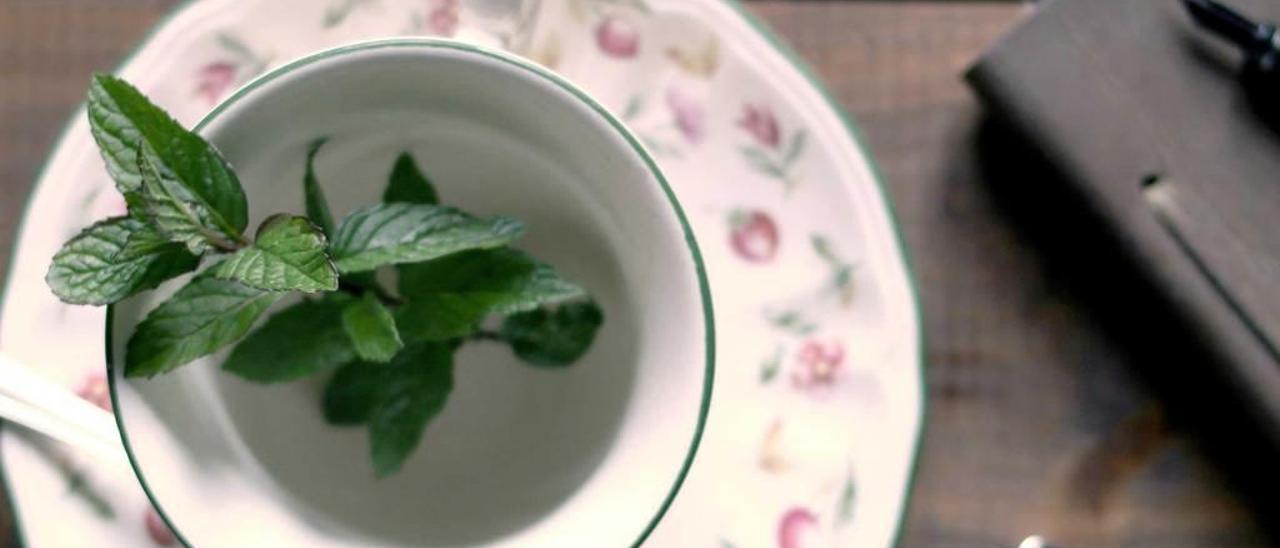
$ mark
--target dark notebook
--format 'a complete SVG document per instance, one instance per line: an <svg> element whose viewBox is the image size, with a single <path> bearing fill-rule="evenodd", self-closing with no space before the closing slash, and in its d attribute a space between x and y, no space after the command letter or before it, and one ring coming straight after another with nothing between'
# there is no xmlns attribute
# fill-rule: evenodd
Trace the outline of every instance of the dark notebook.
<svg viewBox="0 0 1280 548"><path fill-rule="evenodd" d="M1177 0L1056 0L1043 5L1034 16L1001 40L969 71L968 78L984 101L1027 136L1069 176L1177 308L1185 314L1229 368L1232 381L1257 406L1275 439L1280 439L1280 134L1252 108L1236 75L1243 59L1235 48L1196 28ZM1234 0L1230 4L1259 19L1280 22L1280 2L1269 0Z"/></svg>

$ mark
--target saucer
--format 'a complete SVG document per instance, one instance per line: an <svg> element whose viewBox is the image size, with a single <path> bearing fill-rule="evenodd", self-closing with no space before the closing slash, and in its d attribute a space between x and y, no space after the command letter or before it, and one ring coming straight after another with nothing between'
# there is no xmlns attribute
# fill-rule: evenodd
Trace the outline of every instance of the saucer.
<svg viewBox="0 0 1280 548"><path fill-rule="evenodd" d="M889 546L895 542L911 482L923 418L922 351L915 293L886 197L857 131L799 61L737 5L721 0L548 0L523 4L512 0L199 0L178 8L118 71L190 126L222 99L263 71L321 49L377 37L434 35L497 46L540 63L588 91L629 125L662 166L699 237L715 302L718 364L712 403L701 447L681 492L646 544L653 546ZM28 202L3 303L0 347L93 401L107 407L102 330L105 310L61 305L42 283L45 269L55 249L89 220L122 212L124 204L112 187L79 111L54 149ZM131 474L95 464L52 444L6 429L0 455L24 544L30 547L174 543Z"/></svg>

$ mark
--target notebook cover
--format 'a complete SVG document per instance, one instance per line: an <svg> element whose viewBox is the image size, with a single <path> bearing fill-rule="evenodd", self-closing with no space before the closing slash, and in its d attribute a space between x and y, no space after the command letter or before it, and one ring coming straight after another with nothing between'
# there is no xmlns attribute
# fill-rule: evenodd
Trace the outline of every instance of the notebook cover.
<svg viewBox="0 0 1280 548"><path fill-rule="evenodd" d="M1195 27L1179 2L1171 0L1056 0L1043 5L1033 17L1000 40L970 70L966 77L982 99L1030 139L1078 186L1096 212L1109 222L1123 244L1229 368L1233 384L1254 404L1272 437L1280 440L1280 222L1280 132L1257 114L1236 76L1242 61L1240 51ZM1259 19L1280 22L1280 1L1234 0L1230 4Z"/></svg>

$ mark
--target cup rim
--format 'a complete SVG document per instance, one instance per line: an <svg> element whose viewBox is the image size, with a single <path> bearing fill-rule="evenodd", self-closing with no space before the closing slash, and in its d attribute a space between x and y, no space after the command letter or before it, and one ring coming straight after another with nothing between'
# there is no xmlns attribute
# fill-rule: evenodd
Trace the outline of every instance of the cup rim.
<svg viewBox="0 0 1280 548"><path fill-rule="evenodd" d="M358 42L319 51L294 60L254 78L218 104L193 127L192 131L199 133L226 111L259 88L308 66L333 58L361 52L388 49L454 50L477 55L501 62L554 85L583 103L599 116L627 142L659 184L681 227L693 264L698 283L704 321L705 341L705 361L702 392L694 433L680 467L665 497L630 547L636 548L643 544L660 522L674 501L690 471L703 437L710 407L715 375L715 330L712 298L704 260L693 229L678 198L653 157L624 123L587 92L558 74L531 61L497 49L452 39L424 37L399 37ZM114 324L115 304L107 306L105 322L105 353L108 385L113 413L130 466L144 493L161 519L183 546L193 546L172 520L150 487L132 446L118 397L117 374L114 346Z"/></svg>

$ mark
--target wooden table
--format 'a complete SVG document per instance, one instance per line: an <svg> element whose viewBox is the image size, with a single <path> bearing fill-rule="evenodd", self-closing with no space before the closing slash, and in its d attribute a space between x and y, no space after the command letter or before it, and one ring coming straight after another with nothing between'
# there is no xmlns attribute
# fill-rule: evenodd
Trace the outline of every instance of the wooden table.
<svg viewBox="0 0 1280 548"><path fill-rule="evenodd" d="M1206 420L1178 419L1193 400L1181 382L1171 390L1160 371L1178 369L1195 356L1159 340L1164 328L1144 320L1158 315L1158 302L1139 299L1153 307L1137 328L1118 320L1124 313L1106 304L1119 285L1141 294L1140 281L1106 272L1106 247L1064 256L1062 230L1046 229L1044 216L1026 213L1020 195L1051 182L1001 130L986 120L959 75L976 54L1030 10L1022 4L969 2L770 2L749 4L815 66L866 133L895 202L917 273L925 314L930 402L926 437L903 538L903 546L1012 547L1026 535L1039 532L1067 546L1263 546L1262 519L1249 510L1238 486L1250 483L1250 471L1204 448L1221 446L1203 435ZM175 1L171 0L0 0L0 266L6 261L27 189L65 120L82 99L90 71L112 68ZM9 511L0 512L0 542L16 543ZM1220 407L1223 395L1195 388L1203 407Z"/></svg>

